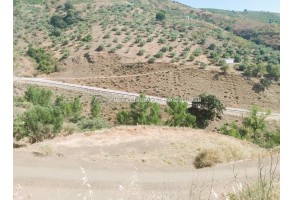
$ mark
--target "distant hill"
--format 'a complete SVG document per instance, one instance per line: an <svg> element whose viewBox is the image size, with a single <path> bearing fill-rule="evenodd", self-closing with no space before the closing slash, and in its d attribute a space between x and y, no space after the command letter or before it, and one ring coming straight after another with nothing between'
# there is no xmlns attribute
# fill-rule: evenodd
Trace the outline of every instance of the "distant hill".
<svg viewBox="0 0 294 200"><path fill-rule="evenodd" d="M64 60L74 58L81 54L90 52L114 54L119 55L124 63L145 62L151 63L155 62L172 63L183 65L192 64L201 66L222 65L222 58L235 58L236 63L250 63L266 65L270 64L279 65L279 58L280 36L279 23L280 15L275 13L246 11L239 12L211 9L195 9L179 3L167 0L73 0L69 1L61 0L46 1L42 0L14 0L14 63L16 73L25 74L29 76L42 72L49 73L61 66ZM160 20L156 18L157 13L164 13L164 19ZM27 53L31 46L31 54Z"/></svg>

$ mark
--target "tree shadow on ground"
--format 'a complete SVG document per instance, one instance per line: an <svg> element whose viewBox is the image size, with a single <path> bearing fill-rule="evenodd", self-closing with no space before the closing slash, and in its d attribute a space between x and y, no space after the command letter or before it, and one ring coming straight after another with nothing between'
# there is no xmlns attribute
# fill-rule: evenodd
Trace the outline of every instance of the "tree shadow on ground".
<svg viewBox="0 0 294 200"><path fill-rule="evenodd" d="M252 90L256 92L257 93L264 92L265 89L262 87L263 86L258 83L255 83L252 88Z"/></svg>

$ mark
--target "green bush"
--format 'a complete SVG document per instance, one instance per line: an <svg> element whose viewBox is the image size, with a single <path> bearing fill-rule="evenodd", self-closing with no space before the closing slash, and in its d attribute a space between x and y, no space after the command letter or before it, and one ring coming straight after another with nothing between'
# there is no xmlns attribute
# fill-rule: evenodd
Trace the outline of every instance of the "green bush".
<svg viewBox="0 0 294 200"><path fill-rule="evenodd" d="M164 38L160 38L158 41L158 43L163 44L164 44L168 41Z"/></svg>
<svg viewBox="0 0 294 200"><path fill-rule="evenodd" d="M98 46L96 50L97 51L99 52L104 50L105 48L103 44L102 44Z"/></svg>
<svg viewBox="0 0 294 200"><path fill-rule="evenodd" d="M271 80L266 78L262 78L261 80L260 78L260 84L263 89L268 89L271 84Z"/></svg>
<svg viewBox="0 0 294 200"><path fill-rule="evenodd" d="M223 134L231 136L236 138L245 139L249 141L259 145L259 146L267 148L271 148L275 146L280 145L280 133L279 129L278 129L274 131L268 131L267 129L268 123L266 120L267 117L270 116L271 111L266 111L266 112L255 106L253 106L243 119L242 124L242 126L237 126L237 124L233 122L233 123L229 125L227 124L223 125L220 131Z"/></svg>
<svg viewBox="0 0 294 200"><path fill-rule="evenodd" d="M202 54L202 50L200 48L196 48L198 49L194 50L192 54L197 57L201 55Z"/></svg>
<svg viewBox="0 0 294 200"><path fill-rule="evenodd" d="M14 122L14 135L16 139L20 139L28 136L30 142L33 143L41 141L45 139L54 137L62 128L63 120L62 113L58 107L54 108L50 107L44 107L37 105L22 113L24 114L17 117Z"/></svg>
<svg viewBox="0 0 294 200"><path fill-rule="evenodd" d="M115 53L116 52L116 48L111 48L109 51L109 53Z"/></svg>
<svg viewBox="0 0 294 200"><path fill-rule="evenodd" d="M223 74L227 74L229 72L230 68L231 67L227 64L225 64L221 66L220 69L221 70Z"/></svg>
<svg viewBox="0 0 294 200"><path fill-rule="evenodd" d="M137 55L142 56L143 56L145 51L146 50L140 49Z"/></svg>
<svg viewBox="0 0 294 200"><path fill-rule="evenodd" d="M215 50L216 49L216 45L214 44L210 44L210 47L209 45L208 49L213 50Z"/></svg>
<svg viewBox="0 0 294 200"><path fill-rule="evenodd" d="M156 61L156 57L151 57L148 61L148 63L154 63Z"/></svg>
<svg viewBox="0 0 294 200"><path fill-rule="evenodd" d="M157 21L164 21L166 16L166 15L165 11L162 10L156 13L156 17L155 17Z"/></svg>
<svg viewBox="0 0 294 200"><path fill-rule="evenodd" d="M225 109L225 107L222 103L215 95L211 95L201 94L199 97L200 102L196 101L192 102L192 106L188 109L191 114L195 116L196 116L197 121L196 122L196 126L199 128L204 128L208 126L209 122L210 121L214 120L216 118L221 118Z"/></svg>
<svg viewBox="0 0 294 200"><path fill-rule="evenodd" d="M192 53L189 57L189 61L191 61L191 62L195 60L195 57Z"/></svg>
<svg viewBox="0 0 294 200"><path fill-rule="evenodd" d="M141 94L140 96L135 99L137 100L130 105L130 110L129 112L125 111L122 111L117 114L117 119L118 123L126 123L126 125L139 125L137 124L144 125L156 125L161 124L160 106L158 103L154 103L150 102L148 98Z"/></svg>
<svg viewBox="0 0 294 200"><path fill-rule="evenodd" d="M98 118L100 114L101 108L99 101L94 95L91 100L91 117L94 118Z"/></svg>
<svg viewBox="0 0 294 200"><path fill-rule="evenodd" d="M166 123L168 126L181 127L195 127L196 123L196 117L188 113L188 103L186 102L181 101L180 99L172 98L173 99L169 99L167 103L169 107L169 108L166 109L166 112L168 112L170 119L167 120Z"/></svg>
<svg viewBox="0 0 294 200"><path fill-rule="evenodd" d="M93 37L90 35L85 36L82 40L82 41L89 42L93 40Z"/></svg>
<svg viewBox="0 0 294 200"><path fill-rule="evenodd" d="M50 105L51 103L52 92L49 90L44 89L34 86L29 86L25 92L24 99L29 102L30 102L35 105L45 106L43 107L45 107Z"/></svg>
<svg viewBox="0 0 294 200"><path fill-rule="evenodd" d="M271 78L273 78L277 80L279 80L280 76L280 66L278 65L274 65L270 64L266 66L266 70L268 74Z"/></svg>
<svg viewBox="0 0 294 200"><path fill-rule="evenodd" d="M200 69L205 69L207 66L207 64L203 62L201 62L200 65Z"/></svg>
<svg viewBox="0 0 294 200"><path fill-rule="evenodd" d="M97 118L89 119L84 118L82 119L77 122L78 127L82 130L96 130L105 128L109 128L110 126L109 127L108 123L101 119Z"/></svg>
<svg viewBox="0 0 294 200"><path fill-rule="evenodd" d="M116 49L120 49L124 47L123 46L122 44L118 44L116 47Z"/></svg>
<svg viewBox="0 0 294 200"><path fill-rule="evenodd" d="M118 112L117 116L116 117L117 122L120 124L128 125L132 124L132 120L131 116L129 112L123 110L123 111Z"/></svg>
<svg viewBox="0 0 294 200"><path fill-rule="evenodd" d="M154 56L157 58L162 58L164 54L162 51L158 51L156 55Z"/></svg>
<svg viewBox="0 0 294 200"><path fill-rule="evenodd" d="M49 73L56 72L57 70L56 60L55 60L51 54L45 52L45 50L41 48L37 49L32 47L33 46L29 46L29 48L27 52L28 55L35 60L38 64L37 70L38 70L45 73Z"/></svg>

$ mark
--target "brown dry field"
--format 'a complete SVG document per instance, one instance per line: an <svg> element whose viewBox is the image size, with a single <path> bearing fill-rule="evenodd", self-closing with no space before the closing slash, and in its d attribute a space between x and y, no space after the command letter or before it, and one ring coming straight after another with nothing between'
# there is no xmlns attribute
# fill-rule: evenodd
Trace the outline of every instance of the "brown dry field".
<svg viewBox="0 0 294 200"><path fill-rule="evenodd" d="M194 98L202 93L213 94L217 96L227 107L231 107L249 109L252 105L256 105L266 109L270 109L274 112L279 112L280 108L280 94L279 83L273 83L268 90L261 92L255 92L254 85L259 81L253 78L247 80L243 77L239 73L232 69L230 73L226 75L222 74L217 66L209 66L206 70L201 69L196 65L178 65L163 63L148 64L144 63L122 64L121 57L105 53L99 54L91 54L91 59L94 63L89 63L87 59L83 55L64 61L60 67L61 71L47 76L43 75L42 77L49 79L84 85L118 90L130 92L134 92L163 97L171 97L176 96L189 99Z"/></svg>

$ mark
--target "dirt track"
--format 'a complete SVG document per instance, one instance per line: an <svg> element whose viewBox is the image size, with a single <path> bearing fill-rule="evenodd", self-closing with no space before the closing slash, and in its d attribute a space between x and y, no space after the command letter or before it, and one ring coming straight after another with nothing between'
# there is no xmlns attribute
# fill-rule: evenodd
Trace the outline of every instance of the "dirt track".
<svg viewBox="0 0 294 200"><path fill-rule="evenodd" d="M237 174L237 181L244 183L245 179L256 180L258 176L258 159L249 159L228 164L221 164L212 168L194 169L192 163L194 157L200 149L213 148L223 151L225 147L231 146L232 151L236 152L240 151L248 156L255 152L259 151L259 147L228 137L198 130L175 128L146 127L121 127L93 133L73 135L63 138L57 138L22 148L14 149L14 187L20 184L23 188L21 192L25 195L31 195L31 199L84 199L76 196L80 193L83 197L89 194L89 189L87 185L83 185L82 177L87 177L92 191L92 199L102 200L107 199L189 199L190 192L197 196L196 200L202 190L201 199L208 199L212 189L219 197L224 191L233 192L234 180L234 174ZM269 170L269 159L265 159L262 163ZM83 173L80 167L84 168L86 174ZM277 168L276 175L280 174Z"/></svg>

